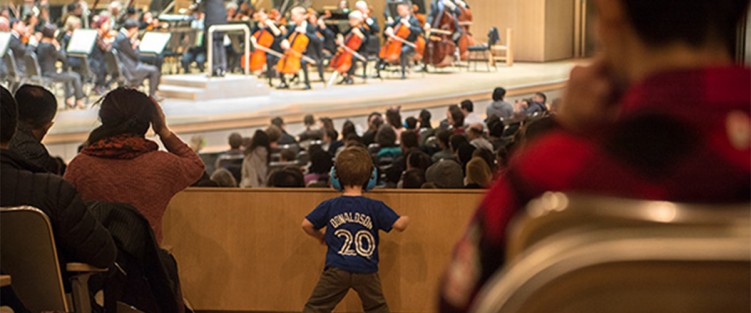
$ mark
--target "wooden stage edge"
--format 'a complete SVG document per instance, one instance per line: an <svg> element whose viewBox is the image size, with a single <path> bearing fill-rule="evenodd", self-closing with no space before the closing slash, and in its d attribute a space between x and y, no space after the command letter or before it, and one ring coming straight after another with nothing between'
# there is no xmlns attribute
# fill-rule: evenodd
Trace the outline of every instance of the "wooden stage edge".
<svg viewBox="0 0 751 313"><path fill-rule="evenodd" d="M403 111L439 107L454 103L458 104L462 100L469 99L473 101L485 101L491 99L492 93L488 91L474 91L447 96L428 97L412 100L394 101L387 105L358 106L354 107L328 110L324 111L329 118L341 118L367 115L374 111L385 111L388 107L401 106ZM271 115L264 115L245 118L220 120L169 125L175 133L190 133L216 131L267 126ZM530 94L537 92L544 92L562 89L568 80L555 80L551 81L507 87L507 97ZM75 142L84 142L90 132L71 132L69 133L48 134L45 140L45 144L61 144ZM305 113L283 114L286 123L302 123Z"/></svg>

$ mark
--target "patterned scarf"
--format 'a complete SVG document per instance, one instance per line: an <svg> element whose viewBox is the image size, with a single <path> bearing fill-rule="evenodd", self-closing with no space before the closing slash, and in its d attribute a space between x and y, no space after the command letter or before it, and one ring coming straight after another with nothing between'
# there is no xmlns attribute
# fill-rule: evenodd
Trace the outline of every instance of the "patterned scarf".
<svg viewBox="0 0 751 313"><path fill-rule="evenodd" d="M109 137L90 144L82 150L82 153L88 155L102 158L117 159L133 159L144 154L158 150L158 145L154 142L137 135L131 134L123 134L117 136Z"/></svg>

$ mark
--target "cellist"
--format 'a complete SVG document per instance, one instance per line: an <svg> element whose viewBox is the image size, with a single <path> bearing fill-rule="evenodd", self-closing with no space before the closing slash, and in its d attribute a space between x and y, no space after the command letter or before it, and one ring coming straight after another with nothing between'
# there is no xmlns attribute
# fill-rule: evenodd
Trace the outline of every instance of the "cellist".
<svg viewBox="0 0 751 313"><path fill-rule="evenodd" d="M359 52L366 57L373 56L377 56L380 50L380 40L377 38L382 34L376 17L372 15L373 10L366 1L361 0L356 2L355 6L357 10L362 13L363 17L364 29L369 40L362 46ZM360 62L363 63L363 78L367 78L367 66L366 62Z"/></svg>
<svg viewBox="0 0 751 313"><path fill-rule="evenodd" d="M364 23L364 19L363 14L359 11L353 11L348 14L350 28L347 33L339 35L337 39L337 46L343 47L339 49L339 53L351 53L351 51L347 51L343 46L351 47L350 42L357 42L361 43L352 50L356 52L361 56L365 56L363 54L366 46L369 39L369 35L367 27ZM357 57L352 57L350 60L351 65L347 71L342 75L344 76L342 80L339 84L346 84L350 85L354 83L353 78L352 78L357 67ZM334 61L338 55L331 59L333 63ZM360 63L364 63L360 59Z"/></svg>
<svg viewBox="0 0 751 313"><path fill-rule="evenodd" d="M414 44L422 33L422 29L417 18L413 15L409 3L405 2L400 2L397 6L397 12L399 16L394 19L392 23L388 23L384 31L386 38L389 38L400 32L399 31L404 28L409 29L409 34L405 40L407 42ZM406 68L409 64L415 52L414 45L403 44L401 47L401 51L399 59L401 68L401 78L406 79ZM385 66L388 62L382 59L380 59L376 67L379 72L377 76L380 76L380 69Z"/></svg>
<svg viewBox="0 0 751 313"><path fill-rule="evenodd" d="M254 14L254 20L257 22L252 32L254 44L260 44L258 41L265 37L273 38L273 40L267 48L276 51L281 51L281 46L280 48L282 32L277 26L274 19L270 18L264 9L261 9ZM270 85L271 84L272 78L276 76L275 66L279 59L275 55L261 51L255 51L254 53L264 53L266 69L265 75L268 79ZM251 64L251 70L255 70L253 64Z"/></svg>
<svg viewBox="0 0 751 313"><path fill-rule="evenodd" d="M320 40L317 34L317 27L308 23L306 19L306 9L302 7L296 7L291 10L290 18L294 24L294 28L287 34L287 38L281 42L281 47L285 52L295 45L295 41L298 37L298 33L304 35L311 41ZM311 88L307 66L308 62L304 57L301 61L301 69L303 70L304 78L305 90L310 90ZM281 89L288 89L289 87L286 81L285 74L280 71L279 76L280 76L281 84L276 88ZM321 59L312 59L318 63L320 63ZM302 50L307 50L307 46L306 48ZM304 52L303 52L306 56L308 55Z"/></svg>

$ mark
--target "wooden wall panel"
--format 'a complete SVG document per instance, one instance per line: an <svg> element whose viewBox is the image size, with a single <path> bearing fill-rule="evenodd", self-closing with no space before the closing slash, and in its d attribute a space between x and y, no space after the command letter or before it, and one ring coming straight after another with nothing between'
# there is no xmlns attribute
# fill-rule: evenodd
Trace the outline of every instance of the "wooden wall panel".
<svg viewBox="0 0 751 313"><path fill-rule="evenodd" d="M545 61L551 61L564 59L568 59L574 57L575 17L575 0L547 0L545 12Z"/></svg>
<svg viewBox="0 0 751 313"><path fill-rule="evenodd" d="M304 234L300 227L301 220L320 202L339 195L331 190L302 190L290 191L263 189L195 189L180 193L170 203L163 222L165 238L164 245L170 246L179 264L183 293L197 310L217 310L287 312L300 311L316 283L323 267L326 248ZM482 191L393 190L370 192L368 197L383 201L400 214L410 216L412 223L406 232L381 234L380 253L380 275L386 297L392 312L436 312L435 304L439 278L449 259L452 247L462 233L470 217L482 196ZM339 312L357 312L363 309L353 292L337 307Z"/></svg>

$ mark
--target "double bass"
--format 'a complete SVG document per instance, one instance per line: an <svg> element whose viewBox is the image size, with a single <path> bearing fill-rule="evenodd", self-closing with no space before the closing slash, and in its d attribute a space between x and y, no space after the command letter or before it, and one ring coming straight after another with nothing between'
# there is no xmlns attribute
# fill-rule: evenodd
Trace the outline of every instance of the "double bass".
<svg viewBox="0 0 751 313"><path fill-rule="evenodd" d="M452 39L451 36L457 31L453 15L444 7L434 21L428 34L427 44L423 55L424 57L423 62L427 65L432 65L438 68L450 66L455 60L456 45Z"/></svg>

